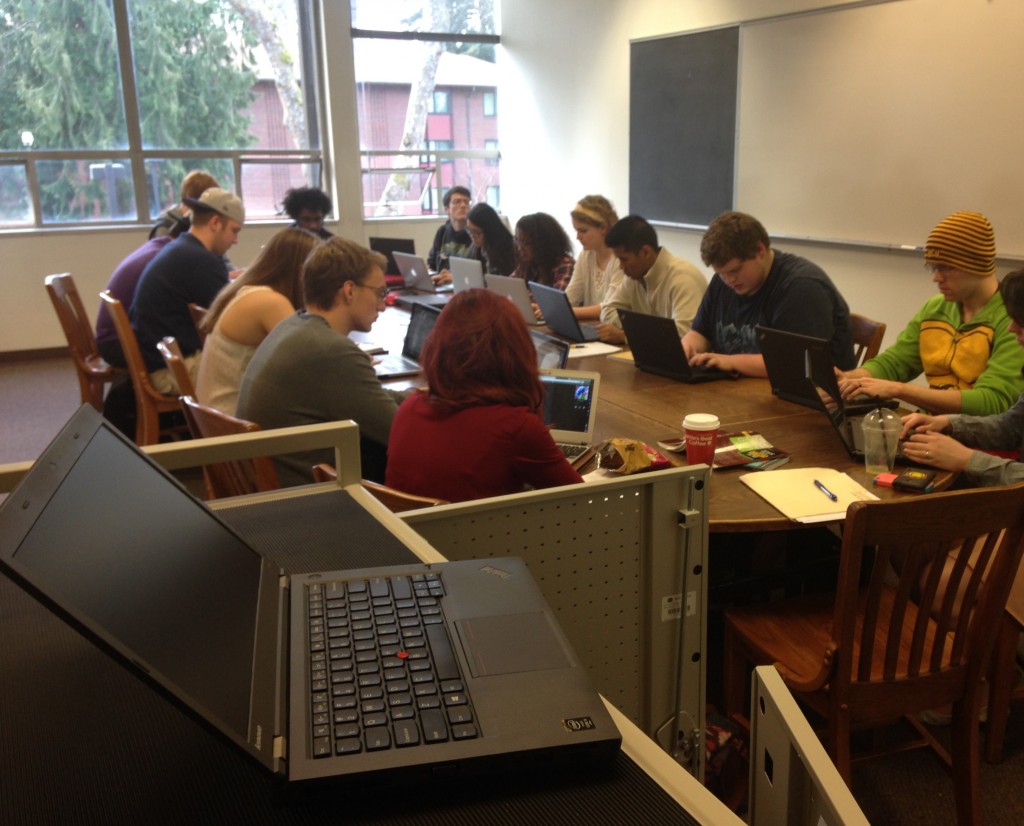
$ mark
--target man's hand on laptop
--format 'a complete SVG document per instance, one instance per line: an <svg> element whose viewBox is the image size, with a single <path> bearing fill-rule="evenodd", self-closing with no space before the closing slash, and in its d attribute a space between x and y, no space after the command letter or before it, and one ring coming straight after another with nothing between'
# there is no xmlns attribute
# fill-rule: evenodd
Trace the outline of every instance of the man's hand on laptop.
<svg viewBox="0 0 1024 826"><path fill-rule="evenodd" d="M626 338L622 329L614 325L606 323L599 323L597 329L599 339L603 342L611 344L621 345L626 343Z"/></svg>
<svg viewBox="0 0 1024 826"><path fill-rule="evenodd" d="M431 276L431 279L435 285L440 285L452 283L452 277L451 272L447 269L445 269Z"/></svg>
<svg viewBox="0 0 1024 826"><path fill-rule="evenodd" d="M693 353L688 359L690 366L727 371L736 371L732 356L709 351Z"/></svg>

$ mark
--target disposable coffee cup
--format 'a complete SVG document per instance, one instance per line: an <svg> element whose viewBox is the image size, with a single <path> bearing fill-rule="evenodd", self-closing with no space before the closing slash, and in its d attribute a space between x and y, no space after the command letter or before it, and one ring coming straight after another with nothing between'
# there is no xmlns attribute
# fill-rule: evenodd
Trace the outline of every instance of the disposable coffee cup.
<svg viewBox="0 0 1024 826"><path fill-rule="evenodd" d="M711 466L713 462L720 422L718 417L712 414L698 413L693 413L686 416L682 423L686 444L687 460L688 464L704 464Z"/></svg>

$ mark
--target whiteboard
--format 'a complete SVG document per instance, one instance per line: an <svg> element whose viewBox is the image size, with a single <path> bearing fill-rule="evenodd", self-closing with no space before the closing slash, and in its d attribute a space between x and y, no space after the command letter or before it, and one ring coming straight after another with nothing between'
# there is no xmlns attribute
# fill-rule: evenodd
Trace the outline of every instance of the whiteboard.
<svg viewBox="0 0 1024 826"><path fill-rule="evenodd" d="M741 32L737 141L736 208L757 216L772 235L902 246L922 246L931 228L948 213L967 208L985 213L994 225L999 257L1024 258L1024 52L1024 3L1019 0L897 0L742 25Z"/></svg>

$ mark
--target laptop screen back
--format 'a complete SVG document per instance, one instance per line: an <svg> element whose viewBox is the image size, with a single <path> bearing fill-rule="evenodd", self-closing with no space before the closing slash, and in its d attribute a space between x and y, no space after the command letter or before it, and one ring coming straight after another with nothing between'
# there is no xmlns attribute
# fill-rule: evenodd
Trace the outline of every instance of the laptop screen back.
<svg viewBox="0 0 1024 826"><path fill-rule="evenodd" d="M385 255L388 260L385 275L400 276L401 274L394 257L394 251L411 254L415 254L415 244L413 239L369 237L369 245L372 250Z"/></svg>
<svg viewBox="0 0 1024 826"><path fill-rule="evenodd" d="M537 364L540 369L552 368L557 369L564 368L567 363L570 345L565 341L532 329L530 333L537 353Z"/></svg>
<svg viewBox="0 0 1024 826"><path fill-rule="evenodd" d="M481 261L474 259L453 257L448 260L448 266L452 275L454 291L459 292L466 289L481 289L485 287L483 265Z"/></svg>
<svg viewBox="0 0 1024 826"><path fill-rule="evenodd" d="M583 340L583 334L569 302L564 292L544 285L531 282L530 289L545 321L553 332L576 341Z"/></svg>
<svg viewBox="0 0 1024 826"><path fill-rule="evenodd" d="M820 338L760 326L756 328L758 344L763 357L773 393L783 399L817 409L826 407L826 399L838 404L840 395L828 341Z"/></svg>
<svg viewBox="0 0 1024 826"><path fill-rule="evenodd" d="M402 355L418 363L424 343L432 330L442 308L428 305L415 304L412 309L410 321L404 342Z"/></svg>
<svg viewBox="0 0 1024 826"><path fill-rule="evenodd" d="M599 377L594 373L575 373L568 371L542 371L540 378L545 390L544 404L542 412L543 421L549 426L556 441L567 442L588 443L592 440L596 408L596 399Z"/></svg>
<svg viewBox="0 0 1024 826"><path fill-rule="evenodd" d="M82 625L163 682L172 684L244 739L247 733L261 560L253 550L128 444L94 413L83 416L80 412L39 460L17 494L18 515L10 513L15 503L9 498L0 514L0 555L4 563ZM31 524L20 521L27 510Z"/></svg>

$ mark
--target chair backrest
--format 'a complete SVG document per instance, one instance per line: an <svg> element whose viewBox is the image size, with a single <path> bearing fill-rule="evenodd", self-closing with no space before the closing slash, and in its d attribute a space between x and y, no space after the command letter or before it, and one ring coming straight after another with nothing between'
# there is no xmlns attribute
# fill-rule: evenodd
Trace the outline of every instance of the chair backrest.
<svg viewBox="0 0 1024 826"><path fill-rule="evenodd" d="M398 513L406 511L449 503L447 500L409 494L376 482L364 479L360 482L361 486L370 493L393 512ZM312 468L314 482L336 481L337 477L336 469L330 465L321 463Z"/></svg>
<svg viewBox="0 0 1024 826"><path fill-rule="evenodd" d="M120 301L112 296L108 291L102 291L100 295L101 300L106 304L118 337L133 384L138 382L137 386L157 396L163 396L152 385L149 379L149 373L142 356L140 348L126 309Z"/></svg>
<svg viewBox="0 0 1024 826"><path fill-rule="evenodd" d="M48 275L45 279L46 290L53 304L72 353L76 361L85 361L88 357L98 355L94 333L73 279L70 273Z"/></svg>
<svg viewBox="0 0 1024 826"><path fill-rule="evenodd" d="M874 321L862 315L851 313L850 317L852 334L855 351L855 362L858 367L866 360L874 357L879 353L886 328L886 323Z"/></svg>
<svg viewBox="0 0 1024 826"><path fill-rule="evenodd" d="M205 465L208 494L213 499L278 489L280 485L276 471L271 460L265 456L250 459ZM199 404L192 396L184 395L179 399L193 438L233 436L261 430L258 424L231 416L211 407Z"/></svg>
<svg viewBox="0 0 1024 826"><path fill-rule="evenodd" d="M939 707L977 691L995 639L995 629L1003 611L1024 547L1024 483L1015 486L967 490L878 502L856 502L849 508L844 530L833 627L837 656L832 684L833 707L855 704L881 719L899 715L911 696L914 708Z"/></svg>
<svg viewBox="0 0 1024 826"><path fill-rule="evenodd" d="M167 336L157 343L157 349L163 358L165 363L174 377L179 390L179 395L197 397L191 376L176 338L172 336Z"/></svg>
<svg viewBox="0 0 1024 826"><path fill-rule="evenodd" d="M205 344L206 332L202 326L202 322L207 312L207 308L195 303L189 303L188 308L193 322L196 328L201 343Z"/></svg>
<svg viewBox="0 0 1024 826"><path fill-rule="evenodd" d="M177 410L177 397L160 393L153 385L127 312L122 303L107 291L102 291L99 296L108 308L125 360L132 383L136 404L137 418L136 441L139 446L158 443L161 432L159 413Z"/></svg>
<svg viewBox="0 0 1024 826"><path fill-rule="evenodd" d="M80 385L82 401L93 405L97 410L102 411L104 385L113 379L116 371L100 357L93 329L73 279L69 273L48 275L44 281L47 293L54 307L70 350Z"/></svg>

